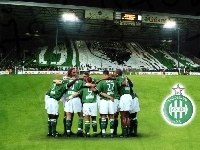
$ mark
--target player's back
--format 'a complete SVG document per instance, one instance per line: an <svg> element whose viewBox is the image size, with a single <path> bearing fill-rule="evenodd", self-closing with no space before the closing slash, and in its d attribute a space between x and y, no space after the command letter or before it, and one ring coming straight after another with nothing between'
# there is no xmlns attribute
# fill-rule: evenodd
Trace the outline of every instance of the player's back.
<svg viewBox="0 0 200 150"><path fill-rule="evenodd" d="M82 88L82 102L85 103L92 103L96 102L96 93L94 92L89 88Z"/></svg>
<svg viewBox="0 0 200 150"><path fill-rule="evenodd" d="M100 81L97 85L97 87L96 87L99 92L105 93L112 97L115 97L116 91L116 85L115 80L104 80Z"/></svg>

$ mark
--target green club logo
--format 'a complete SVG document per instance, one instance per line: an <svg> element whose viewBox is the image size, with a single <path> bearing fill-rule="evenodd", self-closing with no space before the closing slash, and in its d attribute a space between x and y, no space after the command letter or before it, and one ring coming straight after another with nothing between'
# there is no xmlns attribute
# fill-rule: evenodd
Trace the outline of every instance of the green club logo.
<svg viewBox="0 0 200 150"><path fill-rule="evenodd" d="M171 88L174 90L175 94L170 96L165 100L163 102L161 109L162 114L164 118L170 125L177 126L183 126L189 123L192 119L194 115L195 111L194 103L193 102L189 96L186 96L182 93L184 89L182 86L181 88L179 83L175 88Z"/></svg>

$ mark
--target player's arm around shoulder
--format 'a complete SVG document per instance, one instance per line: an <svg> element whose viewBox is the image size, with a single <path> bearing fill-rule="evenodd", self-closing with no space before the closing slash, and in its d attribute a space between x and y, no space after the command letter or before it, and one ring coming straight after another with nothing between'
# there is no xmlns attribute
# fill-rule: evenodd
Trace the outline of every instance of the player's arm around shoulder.
<svg viewBox="0 0 200 150"><path fill-rule="evenodd" d="M72 99L78 96L79 95L81 94L79 92L75 92L74 94L66 98L66 100L67 102Z"/></svg>
<svg viewBox="0 0 200 150"><path fill-rule="evenodd" d="M53 83L59 84L66 83L69 81L70 77L64 76L63 79L55 79L54 78Z"/></svg>
<svg viewBox="0 0 200 150"><path fill-rule="evenodd" d="M97 84L89 83L85 83L84 86L87 87L95 87L96 85Z"/></svg>
<svg viewBox="0 0 200 150"><path fill-rule="evenodd" d="M58 85L63 83L63 80L60 80L56 79L52 81L54 82L52 83L56 83L54 84Z"/></svg>
<svg viewBox="0 0 200 150"><path fill-rule="evenodd" d="M114 102L114 98L110 96L105 93L101 92L100 95L104 97L108 98L113 102Z"/></svg>
<svg viewBox="0 0 200 150"><path fill-rule="evenodd" d="M121 85L127 85L127 83L128 81L126 76L125 75L123 82L121 82Z"/></svg>

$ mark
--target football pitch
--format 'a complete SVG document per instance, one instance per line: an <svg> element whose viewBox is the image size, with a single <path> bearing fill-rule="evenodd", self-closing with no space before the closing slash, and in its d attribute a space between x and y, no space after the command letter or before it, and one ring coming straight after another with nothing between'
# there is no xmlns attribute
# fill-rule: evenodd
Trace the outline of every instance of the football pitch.
<svg viewBox="0 0 200 150"><path fill-rule="evenodd" d="M138 76L136 75L128 76L134 83L135 90L139 97L140 106L141 110L138 114L138 137L118 138L110 138L92 137L88 138L84 137L63 137L55 138L46 136L47 132L47 115L44 106L44 96L48 89L49 89L53 79L59 79L63 77L59 75L2 75L0 78L0 98L1 102L0 109L0 149L5 150L83 150L141 150L175 150L180 149L185 150L192 149L197 150L200 146L200 117L198 109L200 106L200 76ZM172 126L167 123L162 116L161 111L161 107L162 103L168 96L173 94L172 88L178 84L180 84L185 87L184 91L193 101L195 105L195 115L191 122L185 126L181 127ZM57 130L59 133L63 133L63 107L61 102L59 102L59 111L60 115L58 121ZM76 133L77 125L77 114L75 114L72 131ZM119 135L121 132L121 128L119 124L118 131ZM101 78L101 75L97 75L93 77Z"/></svg>

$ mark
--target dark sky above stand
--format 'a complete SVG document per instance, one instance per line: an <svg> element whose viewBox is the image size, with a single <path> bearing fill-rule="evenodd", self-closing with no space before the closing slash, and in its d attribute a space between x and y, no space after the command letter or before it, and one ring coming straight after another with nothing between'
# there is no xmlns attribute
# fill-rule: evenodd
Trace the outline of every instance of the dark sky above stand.
<svg viewBox="0 0 200 150"><path fill-rule="evenodd" d="M162 13L169 13L187 15L200 16L200 0L23 0L21 1L28 2L32 2L47 3L54 4L73 5L82 6L95 7L106 8L125 9L129 9L139 11L157 12ZM18 1L16 0L10 0L13 1Z"/></svg>
<svg viewBox="0 0 200 150"><path fill-rule="evenodd" d="M105 8L109 8L126 11L137 11L135 12L142 11L152 12L163 13L177 14L184 15L200 16L200 0L9 0L11 1L15 1L34 2L40 3L59 4L66 5L85 6L92 7ZM194 35L194 39L186 43L186 46L182 46L181 48L186 47L186 49L190 49L190 53L195 53L195 55L199 54L199 58L200 57L200 53L199 48L200 48L199 41L199 33L196 33L196 35ZM0 0L1 1L10 1L8 0ZM190 47L192 46L193 48Z"/></svg>

